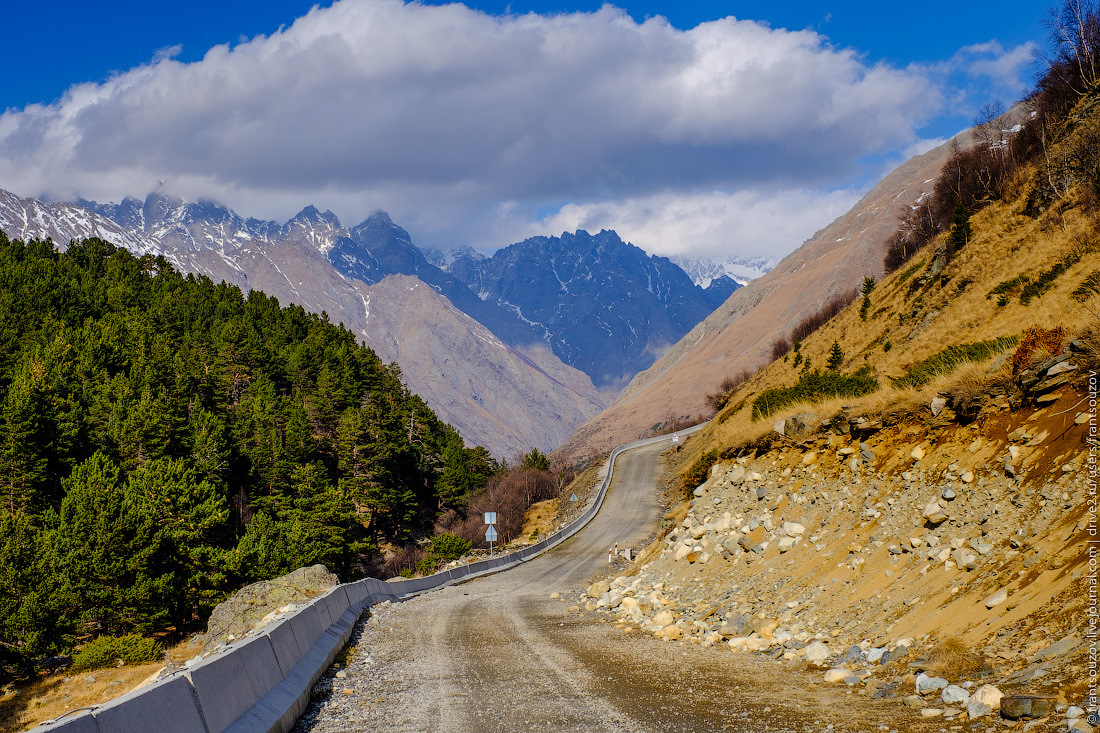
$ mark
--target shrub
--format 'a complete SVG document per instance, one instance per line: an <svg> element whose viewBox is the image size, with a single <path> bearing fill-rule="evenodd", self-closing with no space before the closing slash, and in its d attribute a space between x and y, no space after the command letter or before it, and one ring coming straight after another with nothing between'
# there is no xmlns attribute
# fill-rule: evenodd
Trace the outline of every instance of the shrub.
<svg viewBox="0 0 1100 733"><path fill-rule="evenodd" d="M1022 274L1000 283L987 293L986 298L988 299L995 295L1001 296L998 300L998 305L1003 305L1007 304L1007 296L1014 295L1025 285L1029 282L1030 278L1027 274Z"/></svg>
<svg viewBox="0 0 1100 733"><path fill-rule="evenodd" d="M392 553L383 559L378 568L379 578L389 578L398 576L405 577L412 577L419 565L426 558L426 551L414 544L396 547Z"/></svg>
<svg viewBox="0 0 1100 733"><path fill-rule="evenodd" d="M751 373L746 370L743 370L737 374L725 377L720 384L717 392L706 395L706 401L707 405L716 412L722 409L736 392L739 387L751 378Z"/></svg>
<svg viewBox="0 0 1100 733"><path fill-rule="evenodd" d="M1061 353L1067 336L1066 330L1060 326L1053 329L1046 329L1039 327L1030 327L1025 333L1012 357L1013 373L1014 375L1030 367L1038 354L1056 355Z"/></svg>
<svg viewBox="0 0 1100 733"><path fill-rule="evenodd" d="M924 265L924 261L918 261L905 270L902 274L898 276L897 283L899 286L909 279Z"/></svg>
<svg viewBox="0 0 1100 733"><path fill-rule="evenodd" d="M429 550L429 557L434 558L440 562L450 562L458 559L467 554L472 548L472 543L452 533L445 532L436 535L432 538Z"/></svg>
<svg viewBox="0 0 1100 733"><path fill-rule="evenodd" d="M717 449L711 449L702 454L681 477L681 485L685 492L692 491L706 481L709 475L711 469L718 459L718 453Z"/></svg>
<svg viewBox="0 0 1100 733"><path fill-rule="evenodd" d="M851 375L845 375L832 371L823 373L816 370L804 372L797 383L789 387L767 389L753 401L752 417L754 421L768 416L790 405L800 402L816 402L829 397L856 397L866 395L879 389L879 382L873 377L869 366L864 366Z"/></svg>
<svg viewBox="0 0 1100 733"><path fill-rule="evenodd" d="M791 331L790 338L791 342L800 342L810 335L818 330L830 320L841 313L846 308L855 301L859 293L857 288L850 291L838 294L829 299L819 310L803 318Z"/></svg>
<svg viewBox="0 0 1100 733"><path fill-rule="evenodd" d="M965 363L985 361L1019 343L1019 337L1003 337L986 341L949 346L924 360L910 366L904 375L891 381L897 388L919 387L931 381L937 376L950 373Z"/></svg>
<svg viewBox="0 0 1100 733"><path fill-rule="evenodd" d="M781 335L771 344L771 359L774 361L784 357L790 352L792 345L789 339L785 335Z"/></svg>
<svg viewBox="0 0 1100 733"><path fill-rule="evenodd" d="M137 664L159 660L163 654L163 647L156 640L144 638L138 634L130 634L119 637L109 636L101 636L86 644L74 657L71 670L75 672L91 670L116 665L119 660L126 664Z"/></svg>
<svg viewBox="0 0 1100 733"><path fill-rule="evenodd" d="M558 493L558 483L553 472L528 469L516 469L499 474L491 479L482 490L470 498L464 517L454 513L436 524L437 531L451 533L470 543L472 547L489 548L484 538L486 527L483 521L484 512L497 512L498 545L509 542L520 536L526 512L534 503L555 497Z"/></svg>
<svg viewBox="0 0 1100 733"><path fill-rule="evenodd" d="M1100 293L1100 269L1088 275L1076 289L1072 292L1071 297L1078 302L1085 302L1092 297Z"/></svg>
<svg viewBox="0 0 1100 733"><path fill-rule="evenodd" d="M1071 267L1079 262L1084 254L1095 250L1095 245L1087 242L1082 248L1067 255L1053 265L1046 271L1042 273L1033 281L1026 281L1020 293L1020 303L1026 306L1033 300L1042 296L1052 288L1055 280Z"/></svg>
<svg viewBox="0 0 1100 733"><path fill-rule="evenodd" d="M932 674L950 679L957 679L980 674L986 665L982 657L970 651L960 639L952 637L936 645L929 653L927 657L928 669Z"/></svg>

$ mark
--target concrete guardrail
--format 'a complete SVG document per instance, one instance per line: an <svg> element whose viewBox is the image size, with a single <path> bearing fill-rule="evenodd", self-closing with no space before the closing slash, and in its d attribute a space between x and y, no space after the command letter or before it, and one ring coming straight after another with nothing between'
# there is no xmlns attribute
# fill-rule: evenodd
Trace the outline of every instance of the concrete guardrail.
<svg viewBox="0 0 1100 733"><path fill-rule="evenodd" d="M31 733L136 733L146 731L161 733L287 733L308 706L312 687L345 646L360 615L373 604L386 600L403 600L430 590L499 572L529 560L565 541L586 526L600 509L609 488L616 458L624 451L672 439L671 434L628 443L613 450L595 500L575 521L543 540L521 550L419 578L384 581L368 578L336 587L260 633L238 641L188 669L180 671L93 709L81 710L34 729ZM678 433L686 436L704 426L699 424Z"/></svg>

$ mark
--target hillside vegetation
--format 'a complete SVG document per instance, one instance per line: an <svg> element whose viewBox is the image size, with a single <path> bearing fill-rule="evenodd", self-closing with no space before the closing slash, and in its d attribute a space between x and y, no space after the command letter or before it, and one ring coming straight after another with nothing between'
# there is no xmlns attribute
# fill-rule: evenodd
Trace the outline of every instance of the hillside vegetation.
<svg viewBox="0 0 1100 733"><path fill-rule="evenodd" d="M62 254L48 241L10 241L0 233L0 679L29 676L39 657L68 651L97 635L147 634L189 626L237 587L321 562L348 580L360 575L379 559L379 544L405 541L428 532L439 512L464 505L500 467L483 448L465 448L461 436L405 388L397 365L386 365L346 329L298 307L283 307L272 297L176 272L163 258L137 257L96 238L74 243Z"/></svg>
<svg viewBox="0 0 1100 733"><path fill-rule="evenodd" d="M924 212L930 224L920 237L912 236L913 216L903 218L884 279L869 280L845 308L773 349L774 361L750 377L732 378L707 400L719 409L709 425L676 451L664 537L643 554L629 576L611 583L611 592L636 597L620 623L671 638L768 652L777 658L846 668L832 677L881 698L916 693L914 669L937 673L969 688L992 680L1007 692L1044 693L1064 705L1084 705L1087 658L1088 533L1095 528L1095 482L1090 478L1089 431L1095 431L1095 371L1100 363L1100 94L1093 68L1079 59L1100 51L1100 18L1094 14L1060 52L1029 100L1022 127L1001 123L978 151L956 151ZM930 717L968 714L929 698L909 701Z"/></svg>

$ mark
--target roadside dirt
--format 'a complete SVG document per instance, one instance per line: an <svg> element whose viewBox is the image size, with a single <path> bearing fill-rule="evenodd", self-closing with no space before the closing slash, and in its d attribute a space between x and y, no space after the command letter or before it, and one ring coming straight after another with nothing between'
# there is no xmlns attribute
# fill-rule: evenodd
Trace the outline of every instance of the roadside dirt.
<svg viewBox="0 0 1100 733"><path fill-rule="evenodd" d="M295 731L475 731L552 730L625 731L822 731L937 730L942 726L924 722L895 700L872 700L850 690L826 687L803 673L764 659L719 648L666 643L649 636L619 632L603 615L585 613L579 599L589 582L608 573L607 547L618 541L621 547L639 547L658 527L656 480L660 447L638 450L623 457L604 510L584 532L550 554L506 573L442 590L404 603L377 607L358 630L344 666L330 671L314 690L315 701Z"/></svg>

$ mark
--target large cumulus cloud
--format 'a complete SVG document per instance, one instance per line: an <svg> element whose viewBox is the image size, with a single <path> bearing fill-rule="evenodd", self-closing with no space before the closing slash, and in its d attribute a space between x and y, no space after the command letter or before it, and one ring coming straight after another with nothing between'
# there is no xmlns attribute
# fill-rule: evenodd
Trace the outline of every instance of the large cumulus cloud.
<svg viewBox="0 0 1100 733"><path fill-rule="evenodd" d="M384 207L431 244L501 241L534 226L572 221L661 222L663 236L677 238L669 223L693 211L733 214L764 208L781 220L789 213L816 216L811 233L847 194L805 193L837 185L864 156L886 154L914 143L916 128L943 104L943 96L927 72L873 63L811 31L790 32L728 17L682 32L658 17L639 23L611 5L589 14L490 16L459 5L425 6L390 0L341 0L329 8L315 8L287 29L231 47L217 46L194 64L161 57L100 84L77 84L55 103L11 110L0 116L0 186L22 194L110 199L143 194L160 185L182 196L216 198L248 215L285 219L308 202L332 208L348 221ZM711 225L703 238L712 250L731 235Z"/></svg>

